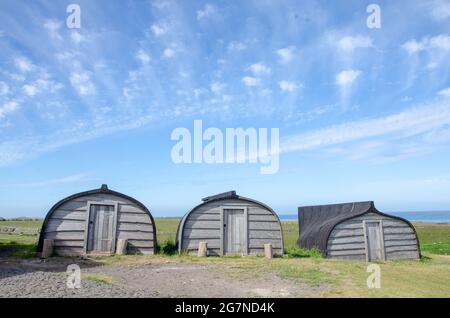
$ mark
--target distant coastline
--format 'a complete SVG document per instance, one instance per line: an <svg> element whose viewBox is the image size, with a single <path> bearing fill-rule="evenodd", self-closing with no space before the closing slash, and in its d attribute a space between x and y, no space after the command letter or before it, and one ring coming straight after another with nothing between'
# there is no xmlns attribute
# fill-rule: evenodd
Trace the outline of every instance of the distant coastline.
<svg viewBox="0 0 450 318"><path fill-rule="evenodd" d="M408 220L408 221L415 222L442 223L446 224L450 223L450 211L418 211L414 212L386 212L389 214L401 217ZM297 221L299 217L295 214L281 214L279 216L282 221Z"/></svg>

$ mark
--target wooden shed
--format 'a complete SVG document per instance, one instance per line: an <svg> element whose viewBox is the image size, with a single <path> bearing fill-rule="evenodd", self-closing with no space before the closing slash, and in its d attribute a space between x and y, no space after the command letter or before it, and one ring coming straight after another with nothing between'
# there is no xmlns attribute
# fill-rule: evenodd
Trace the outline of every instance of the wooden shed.
<svg viewBox="0 0 450 318"><path fill-rule="evenodd" d="M328 205L300 207L298 210L300 235L297 244L303 248L317 248L328 257L371 261L376 260L411 259L420 259L420 249L417 234L412 224L408 221L399 217L382 213L376 209L372 201Z"/></svg>
<svg viewBox="0 0 450 318"><path fill-rule="evenodd" d="M272 243L273 255L283 255L283 241L282 228L277 214L268 206L258 201L237 195L235 191L231 191L204 198L202 203L196 206L185 215L180 222L177 233L177 244L179 251L186 251L190 254L196 254L200 242L206 242L208 247L208 255L264 255L264 244Z"/></svg>
<svg viewBox="0 0 450 318"><path fill-rule="evenodd" d="M141 203L135 199L121 193L110 190L103 184L101 188L72 195L56 203L47 214L42 227L38 245L38 252L42 252L44 239L53 240L53 253L62 256L77 256L89 254L111 254L115 253L118 240L127 240L126 253L155 254L157 245L155 223L148 209Z"/></svg>

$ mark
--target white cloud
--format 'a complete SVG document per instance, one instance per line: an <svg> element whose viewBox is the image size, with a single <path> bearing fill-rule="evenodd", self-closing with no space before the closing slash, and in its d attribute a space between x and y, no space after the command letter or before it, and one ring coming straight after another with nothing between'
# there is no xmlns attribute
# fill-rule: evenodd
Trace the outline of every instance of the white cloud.
<svg viewBox="0 0 450 318"><path fill-rule="evenodd" d="M6 95L10 92L9 85L6 83L2 81L0 81L0 96L2 96Z"/></svg>
<svg viewBox="0 0 450 318"><path fill-rule="evenodd" d="M408 52L408 54L412 55L426 50L428 51L435 50L446 50L444 51L450 50L450 36L443 34L431 37L425 37L419 41L415 39L410 40L406 42L401 47Z"/></svg>
<svg viewBox="0 0 450 318"><path fill-rule="evenodd" d="M288 46L290 47L283 48L276 51L276 53L279 57L279 59L280 63L284 64L288 64L289 63L293 60L294 56L294 51L295 53L296 47L294 46Z"/></svg>
<svg viewBox="0 0 450 318"><path fill-rule="evenodd" d="M156 36L161 36L165 34L166 33L166 29L161 25L159 24L153 24L151 27L151 29L152 33Z"/></svg>
<svg viewBox="0 0 450 318"><path fill-rule="evenodd" d="M322 129L296 135L285 139L281 144L281 151L284 152L315 149L369 138L371 139L388 135L397 140L431 132L437 129L450 125L450 100L442 100L435 103L409 109L402 112L379 118L355 121Z"/></svg>
<svg viewBox="0 0 450 318"><path fill-rule="evenodd" d="M260 83L259 79L254 77L246 76L241 79L244 84L249 87L251 87L258 86Z"/></svg>
<svg viewBox="0 0 450 318"><path fill-rule="evenodd" d="M28 58L24 57L16 57L14 60L16 66L22 73L26 73L29 72L35 68L35 67L31 61Z"/></svg>
<svg viewBox="0 0 450 318"><path fill-rule="evenodd" d="M250 65L247 69L255 75L270 74L271 72L271 68L261 63L257 63Z"/></svg>
<svg viewBox="0 0 450 318"><path fill-rule="evenodd" d="M175 51L171 48L166 48L163 52L163 57L166 58L171 58L175 56Z"/></svg>
<svg viewBox="0 0 450 318"><path fill-rule="evenodd" d="M210 88L212 92L216 94L220 94L224 88L225 86L225 85L219 82L213 82L212 84L211 82Z"/></svg>
<svg viewBox="0 0 450 318"><path fill-rule="evenodd" d="M427 4L429 4L429 8L427 9L431 9L431 13L432 17L438 21L441 21L450 18L450 2L447 0L435 0L437 1L432 1Z"/></svg>
<svg viewBox="0 0 450 318"><path fill-rule="evenodd" d="M358 48L368 48L373 47L373 42L372 38L365 36L358 35L356 36L347 36L340 39L337 44L340 49L344 51L350 52Z"/></svg>
<svg viewBox="0 0 450 318"><path fill-rule="evenodd" d="M60 34L59 35L59 30L61 27L61 22L57 20L49 19L51 20L46 20L44 24L44 28L47 29L51 37L54 38L61 40L62 38Z"/></svg>
<svg viewBox="0 0 450 318"><path fill-rule="evenodd" d="M76 72L72 72L70 76L70 81L72 85L80 96L81 94L82 96L95 94L96 89L94 84L92 82L90 77L90 73L85 71L80 71Z"/></svg>
<svg viewBox="0 0 450 318"><path fill-rule="evenodd" d="M0 106L0 119L7 117L5 116L16 111L19 107L19 103L16 101L9 101Z"/></svg>
<svg viewBox="0 0 450 318"><path fill-rule="evenodd" d="M355 70L351 69L349 70L345 70L337 74L336 79L336 84L342 87L345 87L352 84L360 75L362 73L358 70Z"/></svg>
<svg viewBox="0 0 450 318"><path fill-rule="evenodd" d="M439 92L438 94L441 96L450 97L450 87L447 88L440 91Z"/></svg>
<svg viewBox="0 0 450 318"><path fill-rule="evenodd" d="M70 33L70 37L72 41L76 44L78 44L86 40L84 36L79 32L75 30L72 30Z"/></svg>
<svg viewBox="0 0 450 318"><path fill-rule="evenodd" d="M228 44L228 50L231 51L241 51L246 49L247 47L244 43L235 41L233 41Z"/></svg>
<svg viewBox="0 0 450 318"><path fill-rule="evenodd" d="M150 61L150 57L148 53L142 49L139 49L137 53L136 52L136 57L140 62L144 64L148 64Z"/></svg>
<svg viewBox="0 0 450 318"><path fill-rule="evenodd" d="M31 83L23 85L23 89L26 95L27 95L31 97L36 95L42 92L47 91L53 93L57 91L63 87L63 85L61 84L48 79L47 77L43 77Z"/></svg>
<svg viewBox="0 0 450 318"><path fill-rule="evenodd" d="M206 4L203 9L197 11L197 19L199 20L211 17L217 13L217 10L215 6L211 4Z"/></svg>
<svg viewBox="0 0 450 318"><path fill-rule="evenodd" d="M296 90L299 86L299 85L294 82L283 80L279 82L279 86L282 91L288 92L292 92Z"/></svg>

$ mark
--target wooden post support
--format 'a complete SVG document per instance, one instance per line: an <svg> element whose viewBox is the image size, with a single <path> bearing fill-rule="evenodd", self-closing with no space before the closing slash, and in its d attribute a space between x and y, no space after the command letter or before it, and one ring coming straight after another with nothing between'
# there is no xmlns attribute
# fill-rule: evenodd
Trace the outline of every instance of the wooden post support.
<svg viewBox="0 0 450 318"><path fill-rule="evenodd" d="M198 257L206 257L207 255L207 242L199 242L198 255Z"/></svg>
<svg viewBox="0 0 450 318"><path fill-rule="evenodd" d="M273 255L272 244L270 243L266 244L264 244L265 257L268 259L272 259L273 257Z"/></svg>
<svg viewBox="0 0 450 318"><path fill-rule="evenodd" d="M117 241L116 254L119 255L125 255L127 251L127 239L118 239Z"/></svg>
<svg viewBox="0 0 450 318"><path fill-rule="evenodd" d="M47 258L52 256L53 252L54 241L51 239L44 239L43 242L43 246L41 256L41 258Z"/></svg>

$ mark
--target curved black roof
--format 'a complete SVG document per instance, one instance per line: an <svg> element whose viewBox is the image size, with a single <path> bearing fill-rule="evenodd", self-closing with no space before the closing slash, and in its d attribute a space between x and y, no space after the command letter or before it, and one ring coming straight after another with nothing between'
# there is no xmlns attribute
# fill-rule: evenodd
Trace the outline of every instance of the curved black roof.
<svg viewBox="0 0 450 318"><path fill-rule="evenodd" d="M414 228L410 222L402 218L395 216L386 214L379 211L375 208L373 200L364 202L357 202L325 205L298 207L299 229L300 235L297 241L297 245L303 248L318 248L322 253L326 253L328 239L334 227L340 223L355 217L361 216L367 213L374 213L400 220L407 223L415 232Z"/></svg>
<svg viewBox="0 0 450 318"><path fill-rule="evenodd" d="M37 252L42 252L43 243L45 230L49 220L54 212L62 205L67 202L77 198L89 195L100 194L108 194L112 195L131 201L145 211L149 216L151 220L153 229L154 249L154 253L157 254L157 243L156 230L155 223L153 217L150 212L144 204L133 198L124 194L111 190L110 190L106 184L102 184L101 188L78 193L67 197L63 199L58 202L50 209L45 218L41 230L37 250Z"/></svg>
<svg viewBox="0 0 450 318"><path fill-rule="evenodd" d="M181 245L182 247L181 241L182 237L179 237L180 233L180 229L183 227L185 222L190 214L198 208L206 204L216 201L224 200L229 199L236 199L254 203L266 209L272 213L276 218L280 222L279 218L276 212L271 208L267 205L259 201L238 195L234 190L206 197L202 199L203 202L193 208L186 213L183 217L179 223L177 230L176 237L176 243L179 251L181 251ZM283 235L283 231L281 231L282 242L284 242Z"/></svg>

